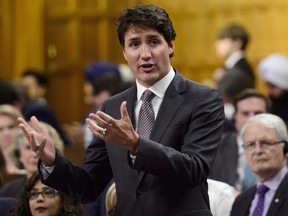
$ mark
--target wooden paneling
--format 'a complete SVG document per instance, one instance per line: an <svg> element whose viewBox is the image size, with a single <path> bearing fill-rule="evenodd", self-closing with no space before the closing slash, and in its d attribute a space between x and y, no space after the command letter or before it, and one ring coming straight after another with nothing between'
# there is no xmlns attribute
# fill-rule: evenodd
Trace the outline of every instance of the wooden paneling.
<svg viewBox="0 0 288 216"><path fill-rule="evenodd" d="M12 8L11 2L10 2L6 0L0 0L0 48L1 46L0 53L0 79L9 79L13 77L11 72L12 70L12 42L11 38L12 34L12 18L11 20L12 15L12 11L11 6Z"/></svg>
<svg viewBox="0 0 288 216"><path fill-rule="evenodd" d="M99 60L108 60L121 63L123 60L121 48L116 38L115 25L115 16L111 10L113 1L69 0L71 1L61 1L61 4L54 4L46 0L44 18L45 16L45 29L46 67L50 82L52 87L49 91L48 101L55 109L61 122L65 123L69 123L75 120L80 120L84 114L86 109L83 99L83 76L85 67L94 61ZM122 61L116 61L120 60L119 55Z"/></svg>

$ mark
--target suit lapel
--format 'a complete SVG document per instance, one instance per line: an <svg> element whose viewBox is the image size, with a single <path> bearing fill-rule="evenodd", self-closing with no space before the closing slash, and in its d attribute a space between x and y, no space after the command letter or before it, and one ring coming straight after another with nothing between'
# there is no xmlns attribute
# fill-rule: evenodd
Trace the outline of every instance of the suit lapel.
<svg viewBox="0 0 288 216"><path fill-rule="evenodd" d="M167 89L160 108L153 128L151 134L150 139L159 142L165 131L169 126L171 121L172 121L176 114L180 106L183 102L184 98L180 95L186 88L185 82L183 78L180 74L176 73L176 74L173 80ZM177 87L180 86L180 89Z"/></svg>
<svg viewBox="0 0 288 216"><path fill-rule="evenodd" d="M136 99L137 93L137 89L135 84L131 89L129 89L127 93L125 95L123 101L124 99L127 103L127 111L131 120L133 127L136 128L135 125L135 112L134 114L135 106Z"/></svg>

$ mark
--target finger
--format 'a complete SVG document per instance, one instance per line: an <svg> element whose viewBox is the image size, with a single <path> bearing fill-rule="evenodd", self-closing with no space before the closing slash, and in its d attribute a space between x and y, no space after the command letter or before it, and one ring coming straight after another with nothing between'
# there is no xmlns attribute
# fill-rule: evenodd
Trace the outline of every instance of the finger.
<svg viewBox="0 0 288 216"><path fill-rule="evenodd" d="M38 150L39 154L41 154L44 150L44 146L45 148L46 142L47 140L45 136L44 136L40 143Z"/></svg>
<svg viewBox="0 0 288 216"><path fill-rule="evenodd" d="M90 114L89 117L95 121L97 125L103 129L104 128L111 126L110 121L111 123L111 117L103 112L99 111L95 114Z"/></svg>
<svg viewBox="0 0 288 216"><path fill-rule="evenodd" d="M44 131L40 124L38 120L35 116L32 116L31 119L30 118L32 124L34 128L37 132L44 132Z"/></svg>
<svg viewBox="0 0 288 216"><path fill-rule="evenodd" d="M17 119L19 123L19 127L23 130L24 134L28 141L30 141L30 133L33 131L29 124L22 118L20 117Z"/></svg>
<svg viewBox="0 0 288 216"><path fill-rule="evenodd" d="M112 116L110 116L105 113L101 111L99 111L96 113L96 117L99 117L100 123L104 124L103 125L107 124L110 125L111 120L114 120L110 117Z"/></svg>
<svg viewBox="0 0 288 216"><path fill-rule="evenodd" d="M120 107L121 117L121 119L129 119L130 121L130 119L127 109L127 102L125 101L123 101Z"/></svg>
<svg viewBox="0 0 288 216"><path fill-rule="evenodd" d="M92 120L88 118L87 117L86 122L88 125L88 127L96 136L101 138L102 136L103 138L103 131L107 132L105 131L107 130L99 126Z"/></svg>
<svg viewBox="0 0 288 216"><path fill-rule="evenodd" d="M39 152L37 152L38 148L35 135L36 135L35 132L31 132L31 134L29 142L31 146L33 151L37 153Z"/></svg>

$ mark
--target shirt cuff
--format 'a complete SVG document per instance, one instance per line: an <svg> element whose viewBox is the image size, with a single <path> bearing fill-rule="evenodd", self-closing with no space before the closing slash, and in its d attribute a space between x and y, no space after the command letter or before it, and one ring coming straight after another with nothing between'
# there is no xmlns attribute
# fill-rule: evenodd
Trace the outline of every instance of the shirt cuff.
<svg viewBox="0 0 288 216"><path fill-rule="evenodd" d="M44 179L47 179L52 172L53 172L55 165L49 166L45 166L43 162L41 162L40 169L40 170L42 174Z"/></svg>

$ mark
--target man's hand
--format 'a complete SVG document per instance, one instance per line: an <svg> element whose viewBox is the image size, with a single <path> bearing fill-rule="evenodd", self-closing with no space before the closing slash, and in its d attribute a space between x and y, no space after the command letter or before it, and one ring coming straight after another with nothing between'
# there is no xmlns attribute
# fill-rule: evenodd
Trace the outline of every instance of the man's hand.
<svg viewBox="0 0 288 216"><path fill-rule="evenodd" d="M134 129L128 114L126 107L127 101L123 101L120 108L121 115L121 119L118 120L113 118L105 113L101 111L97 111L96 114L91 113L86 120L88 126L93 133L98 137L112 143L120 146L127 149L131 152L135 152L138 146L139 136Z"/></svg>
<svg viewBox="0 0 288 216"><path fill-rule="evenodd" d="M56 151L53 143L51 138L50 137L41 126L39 122L35 116L34 115L31 119L32 126L29 125L24 119L20 117L18 118L19 126L23 131L27 139L32 147L32 149L38 156L46 166L50 166L54 164L55 159L56 155Z"/></svg>

